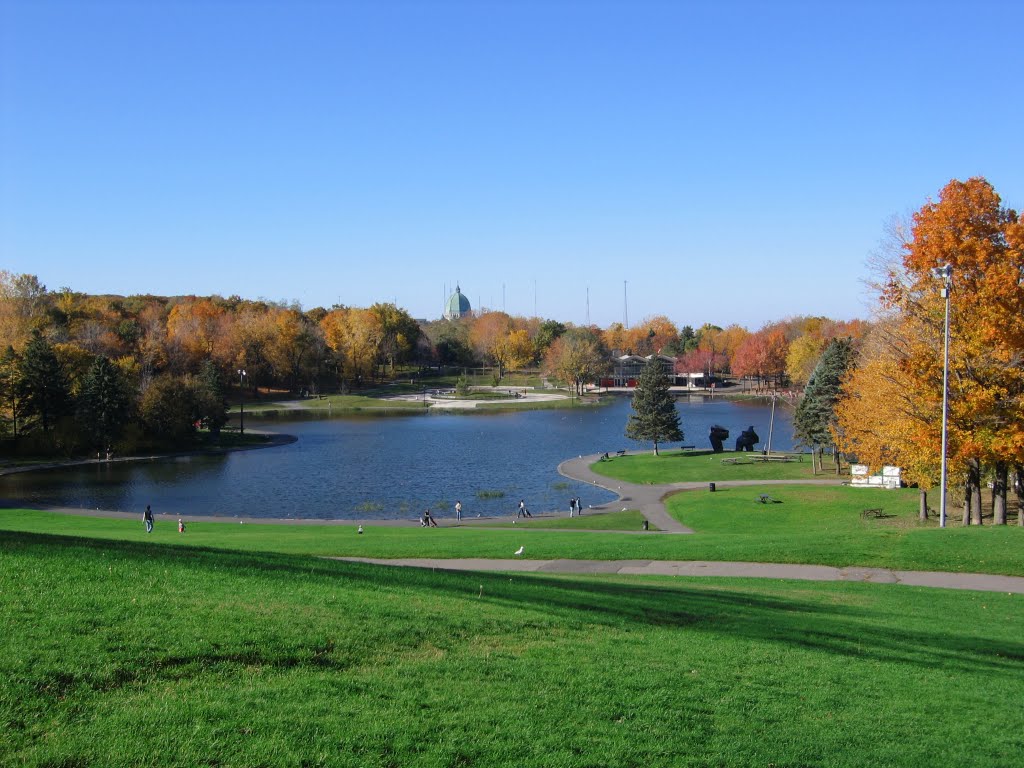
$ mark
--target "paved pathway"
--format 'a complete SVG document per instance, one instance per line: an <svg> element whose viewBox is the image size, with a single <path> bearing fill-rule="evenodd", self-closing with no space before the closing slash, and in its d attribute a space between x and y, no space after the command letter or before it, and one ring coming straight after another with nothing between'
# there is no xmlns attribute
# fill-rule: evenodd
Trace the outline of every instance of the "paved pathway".
<svg viewBox="0 0 1024 768"><path fill-rule="evenodd" d="M589 466L600 459L600 453L563 461L558 467L559 473L572 479L594 485L618 494L619 499L611 504L594 507L594 511L611 511L625 506L637 509L649 520L664 532L682 534L693 534L693 530L683 525L668 514L663 503L666 496L676 491L704 489L708 487L708 482L684 482L665 484L638 485L595 474ZM800 479L796 480L742 480L717 482L716 487L730 487L797 484L841 485L842 479Z"/></svg>
<svg viewBox="0 0 1024 768"><path fill-rule="evenodd" d="M346 557L333 559L382 565L427 568L443 570L552 573L593 575L598 574L690 576L786 579L817 581L843 581L908 585L950 589L989 591L1024 594L1024 577L983 574L914 571L899 571L880 568L856 567L841 568L817 565L756 563L736 562L624 560L612 561L558 559L554 560L490 559L471 558L463 559L382 559Z"/></svg>

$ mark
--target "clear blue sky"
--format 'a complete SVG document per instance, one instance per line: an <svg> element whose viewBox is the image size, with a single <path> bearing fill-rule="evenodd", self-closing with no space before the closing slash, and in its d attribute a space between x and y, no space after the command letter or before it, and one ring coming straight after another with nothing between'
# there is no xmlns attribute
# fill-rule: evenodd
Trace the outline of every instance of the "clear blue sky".
<svg viewBox="0 0 1024 768"><path fill-rule="evenodd" d="M793 314L866 317L866 258L878 246L887 218L917 209L950 179L984 174L1011 207L1024 208L1024 3L1016 2L406 2L92 2L0 1L0 268L37 274L45 284L93 293L221 294L301 301L304 307L394 300L417 317L436 318L454 282L476 303L511 312L546 317L583 323L589 286L590 320L603 326L623 318L623 280L628 280L629 320L663 313L680 325L739 322L751 328Z"/></svg>

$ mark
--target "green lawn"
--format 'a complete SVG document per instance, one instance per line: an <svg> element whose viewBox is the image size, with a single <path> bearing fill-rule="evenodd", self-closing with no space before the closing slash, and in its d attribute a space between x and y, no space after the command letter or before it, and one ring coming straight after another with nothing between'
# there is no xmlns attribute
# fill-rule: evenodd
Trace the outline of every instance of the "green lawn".
<svg viewBox="0 0 1024 768"><path fill-rule="evenodd" d="M158 517L155 533L147 537L139 521L71 516L48 512L0 509L0 530L65 534L125 541L207 546L235 550L334 556L455 558L460 557L506 558L521 545L530 559L602 559L727 560L888 567L904 570L939 570L1024 575L1024 528L1014 526L939 529L933 525L918 527L914 519L917 504L912 492L809 486L765 487L683 492L668 499L669 512L698 531L697 535L633 534L566 530L554 535L538 526L470 526L429 529L414 527L371 527L360 537L350 525L268 525L195 522L183 537L177 533L172 521ZM860 510L880 507L897 517L861 520ZM756 500L763 491L784 503L763 506ZM590 529L600 524L596 515L584 515L579 525Z"/></svg>
<svg viewBox="0 0 1024 768"><path fill-rule="evenodd" d="M0 764L32 766L538 766L923 766L1019 766L1024 742L1018 722L1024 695L1024 616L1020 596L874 585L683 579L455 573L377 567L290 556L24 534L0 536Z"/></svg>
<svg viewBox="0 0 1024 768"><path fill-rule="evenodd" d="M681 451L674 449L667 451L663 449L660 455L640 454L617 457L613 454L609 460L599 461L591 465L591 469L597 474L611 478L639 484L663 484L679 482L724 482L729 480L774 479L806 479L835 477L834 473L824 472L814 476L809 454L803 460L784 463L769 463L753 460L758 454L730 452L715 454L710 451ZM722 458L736 460L749 463L731 464L723 463ZM826 470L831 466L826 462Z"/></svg>
<svg viewBox="0 0 1024 768"><path fill-rule="evenodd" d="M564 517L550 518L524 518L504 521L500 523L488 523L488 527L522 528L566 529L614 531L641 530L644 517L638 510L624 510L626 511L592 514L571 518ZM462 521L464 525L473 525L473 518ZM650 525L649 531L659 530L656 526Z"/></svg>

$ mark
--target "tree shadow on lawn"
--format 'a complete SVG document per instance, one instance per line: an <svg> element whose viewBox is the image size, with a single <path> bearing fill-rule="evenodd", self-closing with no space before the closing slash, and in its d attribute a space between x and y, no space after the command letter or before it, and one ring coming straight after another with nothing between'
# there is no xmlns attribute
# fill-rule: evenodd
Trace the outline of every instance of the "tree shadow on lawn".
<svg viewBox="0 0 1024 768"><path fill-rule="evenodd" d="M206 566L237 576L275 574L301 576L306 587L316 588L316 579L335 589L339 579L379 588L409 589L465 602L484 602L547 614L555 619L625 629L633 625L715 633L756 642L767 642L861 659L962 672L997 672L1024 674L1024 642L998 640L964 629L923 630L900 627L904 614L829 601L834 592L822 590L819 600L765 594L749 583L728 589L694 585L687 579L670 586L582 576L567 577L536 574L451 571L336 561L302 555L245 552L204 547L176 546L39 534L5 532L0 550L38 550L42 556L52 556L56 548L112 554L156 567ZM919 588L894 585L869 585L866 589L911 591ZM861 584L836 584L837 591L860 590ZM772 589L778 582L766 580L765 589Z"/></svg>

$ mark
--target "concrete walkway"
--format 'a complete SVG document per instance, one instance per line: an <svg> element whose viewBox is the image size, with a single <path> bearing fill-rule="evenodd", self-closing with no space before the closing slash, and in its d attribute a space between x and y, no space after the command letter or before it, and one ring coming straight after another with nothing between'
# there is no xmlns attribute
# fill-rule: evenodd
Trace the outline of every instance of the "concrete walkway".
<svg viewBox="0 0 1024 768"><path fill-rule="evenodd" d="M683 525L668 514L664 505L665 497L676 491L708 489L708 482L683 482L668 484L639 485L595 474L589 466L599 460L602 454L593 454L564 461L558 467L558 472L568 478L600 487L618 495L617 501L610 504L593 507L594 511L614 511L625 507L637 509L652 523L664 532L682 534L693 534L693 530ZM843 479L831 479L769 480L742 480L717 482L716 487L726 488L731 487L774 485L840 485Z"/></svg>
<svg viewBox="0 0 1024 768"><path fill-rule="evenodd" d="M879 568L857 567L840 568L816 565L755 563L738 562L625 560L611 561L558 559L554 560L490 559L471 558L461 559L382 559L345 557L331 559L380 565L424 568L457 571L552 573L590 575L602 574L725 577L860 582L882 584L896 584L948 589L971 590L1024 594L1024 577L969 573L899 571Z"/></svg>

